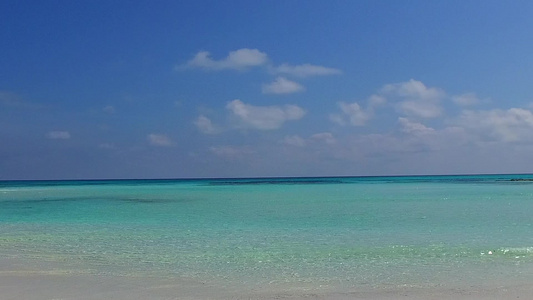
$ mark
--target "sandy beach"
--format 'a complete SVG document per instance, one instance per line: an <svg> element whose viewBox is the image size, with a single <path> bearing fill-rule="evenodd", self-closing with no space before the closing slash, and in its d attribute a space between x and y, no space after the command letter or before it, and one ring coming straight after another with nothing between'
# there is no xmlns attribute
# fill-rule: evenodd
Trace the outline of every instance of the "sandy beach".
<svg viewBox="0 0 533 300"><path fill-rule="evenodd" d="M336 300L353 299L389 300L396 299L442 299L446 300L463 299L487 300L492 299L533 299L533 285L499 286L421 288L408 287L377 289L355 289L348 291L339 291L320 288L263 287L250 289L245 286L216 286L205 282L177 279L137 278L56 273L52 272L24 271L9 270L0 272L0 298L6 300L24 299L29 300L79 300L114 299L120 300L143 299L165 300L174 299L283 299L332 299Z"/></svg>

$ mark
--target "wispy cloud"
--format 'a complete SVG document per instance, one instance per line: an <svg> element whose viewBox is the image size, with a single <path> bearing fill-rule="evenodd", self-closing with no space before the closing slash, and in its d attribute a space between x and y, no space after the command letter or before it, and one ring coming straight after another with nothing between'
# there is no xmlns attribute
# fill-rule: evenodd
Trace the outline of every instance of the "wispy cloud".
<svg viewBox="0 0 533 300"><path fill-rule="evenodd" d="M475 93L466 93L460 95L454 96L451 98L453 102L461 106L470 106L478 104L480 102L478 97L477 97Z"/></svg>
<svg viewBox="0 0 533 300"><path fill-rule="evenodd" d="M299 92L303 91L306 89L301 85L296 82L291 81L283 77L279 77L273 82L268 84L264 84L262 88L263 93L268 94L287 94Z"/></svg>
<svg viewBox="0 0 533 300"><path fill-rule="evenodd" d="M336 75L342 74L342 71L338 69L321 66L309 64L295 65L283 64L277 67L273 67L272 70L274 73L292 75L292 76L301 77L319 76Z"/></svg>
<svg viewBox="0 0 533 300"><path fill-rule="evenodd" d="M162 147L166 147L174 145L173 144L172 140L167 136L163 134L158 134L152 133L147 136L148 142L149 140L150 145Z"/></svg>
<svg viewBox="0 0 533 300"><path fill-rule="evenodd" d="M36 109L41 108L41 105L29 102L25 100L21 97L16 94L9 92L4 91L0 91L0 105L2 106L15 108L26 109Z"/></svg>
<svg viewBox="0 0 533 300"><path fill-rule="evenodd" d="M196 54L193 59L189 60L186 64L177 67L177 69L196 68L207 70L213 70L213 71L229 69L238 70L245 70L251 67L263 66L268 60L267 54L255 49L242 48L238 50L229 52L228 56L224 59L218 60L213 59L208 51L201 51Z"/></svg>
<svg viewBox="0 0 533 300"><path fill-rule="evenodd" d="M230 146L224 145L226 146L214 146L209 148L210 152L211 152L218 156L231 159L236 158L238 158L244 155L252 154L255 152L246 146Z"/></svg>
<svg viewBox="0 0 533 300"><path fill-rule="evenodd" d="M103 111L104 112L108 114L113 114L115 113L115 109L114 106L108 105L106 106L102 109Z"/></svg>
<svg viewBox="0 0 533 300"><path fill-rule="evenodd" d="M61 140L70 139L71 137L70 133L67 131L51 131L46 134L46 136L47 138L52 139L59 139Z"/></svg>
<svg viewBox="0 0 533 300"><path fill-rule="evenodd" d="M305 110L296 105L274 106L256 106L244 103L240 100L237 99L232 101L227 104L226 108L232 113L233 117L237 119L239 126L247 128L266 130L278 129L287 121L300 120L305 114Z"/></svg>
<svg viewBox="0 0 533 300"><path fill-rule="evenodd" d="M302 147L306 145L306 140L301 137L297 135L294 135L290 136L285 136L285 137L282 142L286 145L294 146L298 147Z"/></svg>

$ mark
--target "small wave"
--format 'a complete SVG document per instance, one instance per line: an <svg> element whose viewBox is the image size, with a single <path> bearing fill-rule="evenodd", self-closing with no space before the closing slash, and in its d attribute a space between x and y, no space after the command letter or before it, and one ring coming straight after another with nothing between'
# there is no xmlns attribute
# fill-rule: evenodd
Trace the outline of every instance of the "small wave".
<svg viewBox="0 0 533 300"><path fill-rule="evenodd" d="M500 252L504 254L513 255L528 255L533 254L533 247L509 247L507 248L500 248L499 251Z"/></svg>

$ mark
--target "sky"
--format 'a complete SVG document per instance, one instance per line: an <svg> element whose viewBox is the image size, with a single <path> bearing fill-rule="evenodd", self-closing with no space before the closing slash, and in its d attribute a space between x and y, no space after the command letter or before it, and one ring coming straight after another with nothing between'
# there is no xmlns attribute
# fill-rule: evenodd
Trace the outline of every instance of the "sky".
<svg viewBox="0 0 533 300"><path fill-rule="evenodd" d="M0 180L35 179L92 179L317 176L349 176L514 173L533 173L533 99L531 91L533 75L533 1L418 0L289 1L102 1L47 1L3 0L0 9Z"/></svg>

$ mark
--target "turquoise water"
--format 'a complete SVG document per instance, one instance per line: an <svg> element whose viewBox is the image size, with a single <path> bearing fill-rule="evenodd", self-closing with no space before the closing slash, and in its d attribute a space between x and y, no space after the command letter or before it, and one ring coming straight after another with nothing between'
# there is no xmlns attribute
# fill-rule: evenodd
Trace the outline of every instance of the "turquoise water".
<svg viewBox="0 0 533 300"><path fill-rule="evenodd" d="M415 286L456 286L500 282L531 282L533 278L533 181L510 181L514 178L531 179L533 175L464 176L240 179L88 181L64 181L0 182L0 258L21 262L33 267L72 273L84 273L140 277L187 278L230 285L244 282L249 286L301 285L326 286L337 288Z"/></svg>

